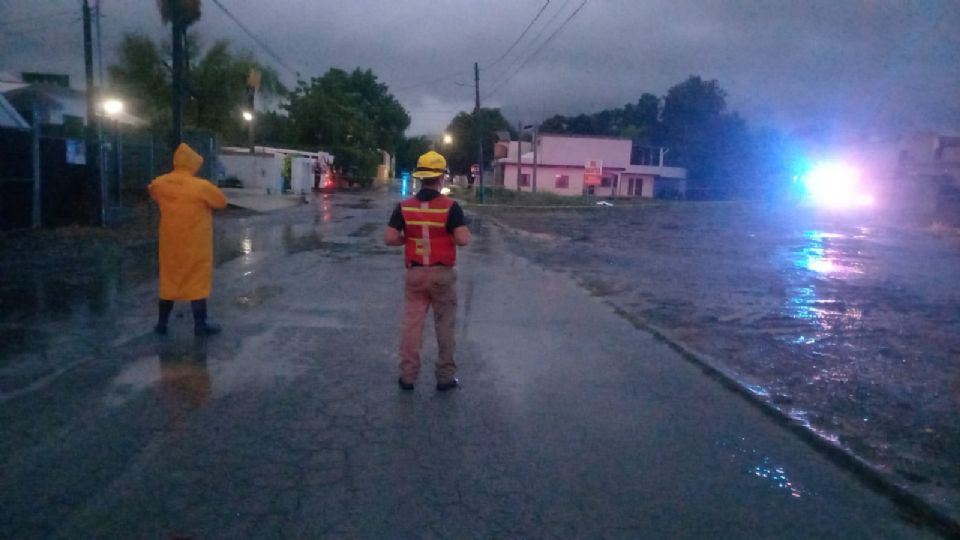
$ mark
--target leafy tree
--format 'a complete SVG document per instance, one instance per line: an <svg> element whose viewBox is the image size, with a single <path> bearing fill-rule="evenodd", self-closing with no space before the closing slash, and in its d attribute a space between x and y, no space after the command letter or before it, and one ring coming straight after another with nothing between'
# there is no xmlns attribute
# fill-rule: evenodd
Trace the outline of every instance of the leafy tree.
<svg viewBox="0 0 960 540"><path fill-rule="evenodd" d="M162 51L150 38L142 34L125 34L119 47L119 63L107 67L112 87L130 103L130 109L156 127L169 122L169 112L171 89L169 67L164 63Z"/></svg>
<svg viewBox="0 0 960 540"><path fill-rule="evenodd" d="M474 113L460 112L451 121L446 130L453 138L453 144L444 150L448 165L453 174L468 174L471 165L477 162L478 141ZM495 108L480 108L484 162L484 169L490 168L493 158L493 148L498 139L497 131L504 131L513 132L508 122L503 116L500 110Z"/></svg>
<svg viewBox="0 0 960 540"><path fill-rule="evenodd" d="M240 117L240 109L246 106L247 98L246 79L251 70L259 70L261 74L261 82L259 92L266 97L284 95L286 91L275 71L260 65L251 53L235 53L231 51L228 41L220 40L208 49L190 72L189 87L189 103L187 108L186 121L188 125L220 133L226 140L239 142L245 140L244 134L246 127Z"/></svg>
<svg viewBox="0 0 960 540"><path fill-rule="evenodd" d="M242 142L245 128L239 114L240 108L246 105L246 76L252 68L262 72L261 92L265 95L284 95L286 91L273 70L260 65L251 53L234 53L226 41L218 41L200 56L196 36L190 36L195 56L188 86L189 97L183 121L187 126L209 130L217 133L229 141ZM131 109L157 127L165 126L169 121L170 98L172 90L171 74L160 46L143 34L126 34L120 45L118 63L110 66L108 70L113 88L132 104Z"/></svg>
<svg viewBox="0 0 960 540"><path fill-rule="evenodd" d="M313 77L310 82L301 81L299 86L289 97L289 102L284 107L288 114L290 135L296 143L326 149L335 155L337 167L343 175L360 178L372 177L379 158L378 149L394 153L403 139L403 134L410 122L410 117L394 96L389 93L386 85L379 82L372 71L356 69L351 73L333 68L321 77Z"/></svg>
<svg viewBox="0 0 960 540"><path fill-rule="evenodd" d="M687 159L692 159L698 156L698 148L703 148L705 142L719 126L720 119L726 108L726 94L719 86L717 80L705 81L698 76L692 76L685 81L670 88L664 100L664 108L662 118L664 134L671 142L671 146L675 152Z"/></svg>
<svg viewBox="0 0 960 540"><path fill-rule="evenodd" d="M612 136L624 137L649 144L659 135L660 99L646 92L635 104L630 103L621 108L605 110L591 115L583 114L572 117L556 115L545 120L540 127L540 131L548 133Z"/></svg>
<svg viewBox="0 0 960 540"><path fill-rule="evenodd" d="M398 146L396 150L396 167L397 171L413 171L420 155L430 150L432 146L431 142L426 136L418 136L416 137L404 138Z"/></svg>

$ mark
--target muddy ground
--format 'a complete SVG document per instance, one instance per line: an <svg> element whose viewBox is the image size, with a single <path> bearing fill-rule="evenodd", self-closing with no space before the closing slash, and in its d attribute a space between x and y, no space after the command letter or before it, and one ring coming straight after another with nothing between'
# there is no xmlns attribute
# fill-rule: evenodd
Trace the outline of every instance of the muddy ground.
<svg viewBox="0 0 960 540"><path fill-rule="evenodd" d="M893 479L946 508L960 508L960 285L960 235L955 229L907 226L868 214L820 214L806 209L777 209L751 204L683 203L590 209L547 209L473 208L478 220L490 217L514 230L513 249L545 266L570 273L593 292L671 339L707 356L766 401L892 475Z"/></svg>

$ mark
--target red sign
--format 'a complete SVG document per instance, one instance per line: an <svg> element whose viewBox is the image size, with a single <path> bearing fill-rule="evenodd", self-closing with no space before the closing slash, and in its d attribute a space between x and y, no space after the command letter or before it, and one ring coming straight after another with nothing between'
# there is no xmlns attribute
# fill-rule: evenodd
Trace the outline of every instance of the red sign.
<svg viewBox="0 0 960 540"><path fill-rule="evenodd" d="M584 167L584 185L600 185L602 178L602 160L589 160Z"/></svg>

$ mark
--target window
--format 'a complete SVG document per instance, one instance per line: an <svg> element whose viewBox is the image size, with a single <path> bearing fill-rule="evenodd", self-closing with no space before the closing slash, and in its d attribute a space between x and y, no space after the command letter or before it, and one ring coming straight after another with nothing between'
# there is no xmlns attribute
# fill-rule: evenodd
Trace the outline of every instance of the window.
<svg viewBox="0 0 960 540"><path fill-rule="evenodd" d="M530 174L526 173L521 173L519 179L519 186L525 187L530 185Z"/></svg>
<svg viewBox="0 0 960 540"><path fill-rule="evenodd" d="M569 175L561 175L559 174L555 176L555 188L569 188Z"/></svg>
<svg viewBox="0 0 960 540"><path fill-rule="evenodd" d="M611 187L612 183L612 177L607 176L603 176L601 180L601 187Z"/></svg>

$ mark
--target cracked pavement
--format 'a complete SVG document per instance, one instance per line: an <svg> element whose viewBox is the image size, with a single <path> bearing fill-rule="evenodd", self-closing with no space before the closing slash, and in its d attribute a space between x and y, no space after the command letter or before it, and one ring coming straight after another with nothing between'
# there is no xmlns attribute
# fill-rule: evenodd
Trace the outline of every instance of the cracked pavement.
<svg viewBox="0 0 960 540"><path fill-rule="evenodd" d="M1 370L0 537L18 538L925 538L932 533L907 522L887 499L871 491L660 342L638 330L567 275L548 271L507 250L498 227L475 218L473 244L460 252L457 360L462 389L442 394L434 391L431 368L437 347L429 328L425 340L423 372L414 393L400 392L395 384L403 271L401 251L381 246L379 237L397 193L319 195L305 205L268 214L219 215L216 221L217 258L210 312L226 328L223 334L197 343L192 336L188 305L177 305L168 337L153 336L154 283L117 280L91 291L105 307L93 310L82 300L53 317L38 307L31 324L49 338L6 354Z"/></svg>

